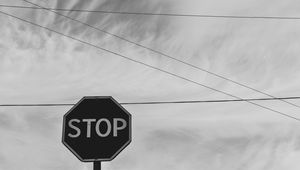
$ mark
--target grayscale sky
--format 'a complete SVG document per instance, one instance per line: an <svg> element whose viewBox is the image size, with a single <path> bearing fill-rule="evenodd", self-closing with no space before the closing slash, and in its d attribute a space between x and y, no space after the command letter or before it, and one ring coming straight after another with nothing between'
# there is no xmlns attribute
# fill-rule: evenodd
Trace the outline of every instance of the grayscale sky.
<svg viewBox="0 0 300 170"><path fill-rule="evenodd" d="M300 122L244 102L229 103L146 105L129 105L123 106L133 115L133 141L115 160L103 164L103 170L270 170L298 170L300 166ZM233 99L225 95L168 75L72 40L0 14L0 104L25 103L75 103L83 96L112 96L120 102ZM64 14L129 39L234 80L279 97L288 96L300 96L300 20L228 19L122 15L91 13L64 12ZM0 170L88 170L92 168L90 163L82 163L61 144L62 117L71 107L63 107L0 107ZM77 9L164 13L209 14L218 15L285 16L300 16L300 2L296 0L226 0L88 0L39 0L34 2L47 7ZM244 98L267 97L166 58L131 44L119 40L43 10L0 8L0 10L127 56L237 96ZM265 101L257 103L296 117L300 118L300 109L279 101ZM30 5L21 0L1 0L0 4L19 5ZM300 100L290 100L295 104L300 105Z"/></svg>

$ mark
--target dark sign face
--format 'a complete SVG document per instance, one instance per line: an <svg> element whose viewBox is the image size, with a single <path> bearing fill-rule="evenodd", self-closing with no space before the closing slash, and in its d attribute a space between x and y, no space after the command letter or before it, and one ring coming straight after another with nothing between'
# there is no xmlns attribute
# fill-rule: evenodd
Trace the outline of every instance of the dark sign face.
<svg viewBox="0 0 300 170"><path fill-rule="evenodd" d="M64 115L63 124L63 134L62 141L65 146L82 161L86 162L97 161L107 161L111 160L127 146L131 141L131 115L119 104L111 97L84 97L67 113Z"/></svg>

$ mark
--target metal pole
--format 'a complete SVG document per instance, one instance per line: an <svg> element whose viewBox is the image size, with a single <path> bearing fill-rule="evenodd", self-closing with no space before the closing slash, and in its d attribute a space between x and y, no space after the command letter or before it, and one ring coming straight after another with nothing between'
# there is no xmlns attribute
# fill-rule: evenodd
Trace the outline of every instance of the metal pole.
<svg viewBox="0 0 300 170"><path fill-rule="evenodd" d="M93 170L101 170L101 161L96 161L92 164L95 164L93 166Z"/></svg>

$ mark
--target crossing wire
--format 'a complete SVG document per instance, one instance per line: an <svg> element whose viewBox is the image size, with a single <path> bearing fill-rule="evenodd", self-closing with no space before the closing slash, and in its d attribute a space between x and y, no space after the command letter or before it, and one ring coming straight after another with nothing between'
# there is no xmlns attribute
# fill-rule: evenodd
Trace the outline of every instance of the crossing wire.
<svg viewBox="0 0 300 170"><path fill-rule="evenodd" d="M189 14L169 13L161 13L141 12L133 12L119 11L99 10L93 10L77 9L73 9L53 8L46 8L50 10L69 12L75 12L96 13L110 14L127 15L135 15L152 16L156 16L177 17L183 17L204 18L216 18L237 19L258 19L287 20L300 20L300 17L284 16L252 16L232 15L220 15L200 14ZM44 8L28 6L10 5L5 5L1 4L0 7L7 8L29 9L39 10Z"/></svg>
<svg viewBox="0 0 300 170"><path fill-rule="evenodd" d="M278 99L270 98L250 98L248 99L242 99L244 100L237 99L229 100L231 99L217 100L190 100L170 101L158 101L138 102L122 102L119 104L124 105L149 105L168 104L187 104L206 103L221 103L234 102L253 101L271 101L278 100ZM72 106L76 104L66 103L45 103L43 104L0 104L0 107L16 107L20 106L22 107L27 106L32 107L36 106L38 107L42 107L47 106L45 107L60 106ZM300 99L300 97L283 97L279 99L292 100Z"/></svg>
<svg viewBox="0 0 300 170"><path fill-rule="evenodd" d="M30 4L42 9L49 11L55 14L66 18L81 24L85 26L89 27L95 30L112 36L122 40L129 43L133 44L137 46L153 52L157 54L161 55L172 60L183 64L196 69L207 73L214 76L233 83L240 86L251 90L265 95L269 97L275 98L283 102L296 107L299 108L300 108L300 106L285 100L280 99L272 95L262 91L256 89L246 85L233 80L223 76L210 71L197 66L192 64L176 58L159 51L155 50L151 48L132 41L120 36L109 32L99 28L73 18L54 11L49 9L49 8L44 7L37 4L29 1L27 0L21 0L23 1Z"/></svg>
<svg viewBox="0 0 300 170"><path fill-rule="evenodd" d="M204 87L213 91L218 92L237 99L240 100L247 102L258 107L260 107L264 109L292 119L297 120L295 121L300 121L300 119L296 117L290 115L273 109L256 103L251 101L248 101L240 97L234 95L214 88L200 83L198 82L184 77L168 71L148 64L131 58L121 54L93 44L85 41L81 39L65 34L49 28L38 24L13 15L0 10L1 15L2 14L16 19L27 23L37 27L42 28L49 31L68 38L86 45L99 49L99 50L107 52L125 59L138 64L145 66L154 70L156 70L166 74L189 82L199 86Z"/></svg>

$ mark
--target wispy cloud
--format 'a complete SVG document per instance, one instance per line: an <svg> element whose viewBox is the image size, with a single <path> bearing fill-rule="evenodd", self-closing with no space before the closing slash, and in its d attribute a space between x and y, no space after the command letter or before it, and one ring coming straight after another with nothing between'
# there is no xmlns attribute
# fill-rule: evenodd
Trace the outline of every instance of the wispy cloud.
<svg viewBox="0 0 300 170"><path fill-rule="evenodd" d="M134 126L133 143L113 161L104 165L104 169L151 169L270 170L284 169L295 170L299 168L299 135L297 122L246 103L242 103L147 106L125 106L133 115ZM61 36L1 15L0 20L0 103L74 103L84 95L112 95L121 102L158 100L230 98L229 97L164 74ZM129 15L95 14L70 12L65 14L98 27L166 53L209 70L275 95L280 96L299 95L299 64L299 33L300 21L205 19L138 16ZM90 169L90 165L79 162L61 143L62 115L70 108L0 108L0 170L24 169L37 170L43 169L60 170ZM16 10L3 8L2 10L103 47L216 88L243 97L257 97L262 95L226 82L210 75L169 60L161 56L91 29L48 12L39 10ZM272 2L240 1L234 0L223 2L201 0L177 1L121 1L117 0L105 1L38 1L39 4L50 7L99 10L104 9L117 11L191 13L254 15L297 15L297 1L276 1ZM261 104L298 117L299 109L280 102L261 102ZM6 4L27 5L21 1L1 1ZM299 101L291 101L299 105Z"/></svg>

